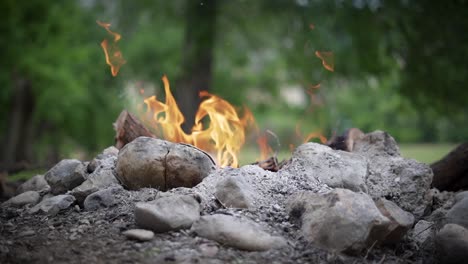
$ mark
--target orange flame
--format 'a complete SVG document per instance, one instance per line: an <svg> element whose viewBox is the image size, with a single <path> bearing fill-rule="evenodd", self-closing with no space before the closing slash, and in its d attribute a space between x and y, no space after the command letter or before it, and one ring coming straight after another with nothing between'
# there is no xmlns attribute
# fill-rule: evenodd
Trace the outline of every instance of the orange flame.
<svg viewBox="0 0 468 264"><path fill-rule="evenodd" d="M333 52L325 51L317 51L316 50L315 55L322 60L322 64L324 67L326 69L332 72L334 71L334 57Z"/></svg>
<svg viewBox="0 0 468 264"><path fill-rule="evenodd" d="M105 56L106 62L111 68L111 73L113 77L117 76L121 66L127 62L123 58L122 54L117 45L117 42L121 39L121 35L110 30L111 23L105 23L98 21L96 21L98 25L106 29L107 32L112 35L114 39L113 43L109 44L107 39L105 39L101 42L101 46L103 49Z"/></svg>
<svg viewBox="0 0 468 264"><path fill-rule="evenodd" d="M153 128L162 134L163 138L170 141L191 144L210 153L215 153L217 161L222 167L230 165L236 168L239 164L237 155L245 141L245 130L254 120L251 111L245 108L244 114L242 118L239 117L233 106L223 99L204 91L200 91L200 97L207 97L200 105L195 117L195 123L190 134L186 134L181 127L185 120L183 115L180 111L170 89L169 79L164 75L162 79L163 80L166 97L165 103L157 100L156 96L152 96L145 99L144 102L147 106L147 110L150 115L152 114ZM209 125L205 127L204 122L205 118L209 118Z"/></svg>
<svg viewBox="0 0 468 264"><path fill-rule="evenodd" d="M307 143L308 142L312 139L319 139L322 144L324 144L327 142L327 138L320 132L318 131L312 132L303 137L301 132L300 131L300 127L299 122L296 126L296 133L298 137L303 138L303 143Z"/></svg>

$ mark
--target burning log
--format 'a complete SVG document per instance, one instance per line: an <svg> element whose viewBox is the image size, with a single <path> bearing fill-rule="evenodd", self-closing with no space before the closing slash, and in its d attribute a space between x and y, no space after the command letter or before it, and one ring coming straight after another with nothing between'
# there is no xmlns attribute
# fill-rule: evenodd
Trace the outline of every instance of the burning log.
<svg viewBox="0 0 468 264"><path fill-rule="evenodd" d="M351 128L347 130L340 136L334 136L328 141L326 145L336 150L342 150L352 152L354 147L354 142L363 136L364 136L364 134L360 129L356 128Z"/></svg>
<svg viewBox="0 0 468 264"><path fill-rule="evenodd" d="M126 110L123 110L114 124L114 129L116 130L115 143L115 147L120 150L121 148L135 139L141 136L151 137L156 138L156 136L151 133L137 118Z"/></svg>
<svg viewBox="0 0 468 264"><path fill-rule="evenodd" d="M456 191L464 189L468 189L468 142L466 142L461 144L453 150L440 160L430 165L434 174L432 186L442 191L444 190L449 191Z"/></svg>

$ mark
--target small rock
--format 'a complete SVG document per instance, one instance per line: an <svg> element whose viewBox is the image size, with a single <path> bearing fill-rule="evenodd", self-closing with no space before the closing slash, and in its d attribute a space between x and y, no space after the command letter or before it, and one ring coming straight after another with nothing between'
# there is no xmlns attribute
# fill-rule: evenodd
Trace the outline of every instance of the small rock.
<svg viewBox="0 0 468 264"><path fill-rule="evenodd" d="M190 228L195 221L199 219L201 210L199 201L190 195L170 195L172 196L163 197L148 203L137 203L135 209L135 219L138 226L145 229L150 229L157 233L167 232L168 231Z"/></svg>
<svg viewBox="0 0 468 264"><path fill-rule="evenodd" d="M17 195L18 194L28 191L46 192L46 191L50 190L50 187L46 180L45 181L44 175L36 175L29 179L18 187L17 191Z"/></svg>
<svg viewBox="0 0 468 264"><path fill-rule="evenodd" d="M52 216L56 215L60 210L62 210L66 209L72 205L74 203L75 199L72 195L60 195L52 197L45 199L44 198L41 202L30 209L29 212L34 214L35 213L39 212L48 214Z"/></svg>
<svg viewBox="0 0 468 264"><path fill-rule="evenodd" d="M141 229L132 229L128 230L121 233L127 237L127 238L136 240L141 241L149 241L153 239L154 238L154 234L152 231Z"/></svg>
<svg viewBox="0 0 468 264"><path fill-rule="evenodd" d="M302 161L304 167L308 172L308 174L319 179L322 182L331 187L344 188L354 191L362 191L366 192L367 189L364 181L368 173L368 167L366 159L359 155L343 151L336 151L327 146L320 144L310 142L312 143L301 144L294 152L292 158Z"/></svg>
<svg viewBox="0 0 468 264"><path fill-rule="evenodd" d="M435 226L433 222L423 220L419 220L416 224L413 229L412 234L412 239L420 246L425 245L423 244L429 243L434 236L435 234Z"/></svg>
<svg viewBox="0 0 468 264"><path fill-rule="evenodd" d="M381 213L391 221L390 225L388 227L388 234L385 239L384 243L395 243L400 241L407 232L412 226L414 222L414 216L410 213L405 211L400 208L394 203L383 198L380 198L376 203L377 208L379 209Z"/></svg>
<svg viewBox="0 0 468 264"><path fill-rule="evenodd" d="M456 202L458 200L447 213L446 218L446 223L451 223L460 225L466 228L468 228L468 198L465 198L461 199L462 194L455 198Z"/></svg>
<svg viewBox="0 0 468 264"><path fill-rule="evenodd" d="M349 253L359 252L377 241L383 241L388 233L388 229L391 222L389 219L382 215L371 198L366 193L356 193L346 189L339 189L337 188L329 193L322 195L311 192L301 192L291 197L287 203L287 210L292 220L299 224L306 239L322 248L335 251Z"/></svg>
<svg viewBox="0 0 468 264"><path fill-rule="evenodd" d="M393 137L386 132L378 130L367 134L355 141L353 149L353 152L358 153L365 154L364 156L384 156L386 157L391 156L400 157L400 152L397 143Z"/></svg>
<svg viewBox="0 0 468 264"><path fill-rule="evenodd" d="M468 256L468 230L460 225L454 224L447 224L440 230L435 239L435 243L437 255L441 263L466 263Z"/></svg>
<svg viewBox="0 0 468 264"><path fill-rule="evenodd" d="M139 137L122 148L119 153L116 166L116 170L117 176L122 185L131 190L137 190L145 187L152 188L156 188L164 191L172 188L181 187L193 187L202 181L211 171L215 169L215 164L209 155L202 151L192 146L184 144L177 144L163 140L146 137Z"/></svg>
<svg viewBox="0 0 468 264"><path fill-rule="evenodd" d="M238 218L237 217L221 214L216 214L214 215L202 216L198 221L194 223L191 230L199 236L216 241L221 244L233 247L238 249L250 251L264 251L274 248L286 246L286 242L283 237L273 236L262 230L262 228L256 223L250 220Z"/></svg>
<svg viewBox="0 0 468 264"><path fill-rule="evenodd" d="M218 253L219 249L217 245L206 243L202 243L204 244L199 245L199 248L201 253L204 257L213 258Z"/></svg>
<svg viewBox="0 0 468 264"><path fill-rule="evenodd" d="M18 235L18 237L22 237L31 236L35 235L37 233L33 230L27 230L20 232Z"/></svg>
<svg viewBox="0 0 468 264"><path fill-rule="evenodd" d="M254 208L254 201L256 200L256 196L258 196L242 176L228 176L219 181L216 187L215 196L223 206L227 207L240 208Z"/></svg>
<svg viewBox="0 0 468 264"><path fill-rule="evenodd" d="M4 203L4 205L8 205L17 207L21 207L25 205L30 204L34 205L35 204L39 201L40 197L40 196L39 192L35 191L26 191L16 196L11 198Z"/></svg>
<svg viewBox="0 0 468 264"><path fill-rule="evenodd" d="M94 211L102 208L106 208L115 205L117 202L114 196L114 194L123 189L119 186L120 187L113 187L101 190L93 193L86 197L84 201L84 209L87 211Z"/></svg>
<svg viewBox="0 0 468 264"><path fill-rule="evenodd" d="M52 194L60 194L72 189L77 186L81 184L85 179L86 169L83 163L77 160L73 159L66 159L61 161L46 173L44 177L47 182L50 185Z"/></svg>

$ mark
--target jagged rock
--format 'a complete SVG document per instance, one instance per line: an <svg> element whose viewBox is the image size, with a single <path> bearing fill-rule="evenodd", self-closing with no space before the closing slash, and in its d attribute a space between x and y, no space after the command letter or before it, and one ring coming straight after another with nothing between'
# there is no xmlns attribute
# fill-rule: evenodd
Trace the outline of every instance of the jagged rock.
<svg viewBox="0 0 468 264"><path fill-rule="evenodd" d="M80 161L73 159L66 159L61 161L57 164L44 175L45 179L50 186L52 194L60 194L72 189L77 186L81 184L85 179L86 171L85 165Z"/></svg>
<svg viewBox="0 0 468 264"><path fill-rule="evenodd" d="M243 219L232 216L221 214L202 216L198 221L194 223L191 230L199 236L207 238L216 241L221 244L243 250L254 251L265 251L274 248L286 246L286 242L284 238L277 236L273 236L262 230L260 226L251 220Z"/></svg>
<svg viewBox="0 0 468 264"><path fill-rule="evenodd" d="M141 241L149 241L153 239L154 237L154 232L150 231L151 230L137 229L132 229L122 232L123 236L124 234L127 238Z"/></svg>
<svg viewBox="0 0 468 264"><path fill-rule="evenodd" d="M200 215L200 203L193 195L172 195L160 198L154 201L146 203L137 203L135 209L135 220L137 225L142 228L152 230L157 233L167 232L173 230L185 229L190 228L195 221L199 219Z"/></svg>
<svg viewBox="0 0 468 264"><path fill-rule="evenodd" d="M454 224L447 224L439 231L435 238L435 244L436 248L437 256L442 263L466 263L468 256L468 230L460 225Z"/></svg>
<svg viewBox="0 0 468 264"><path fill-rule="evenodd" d="M113 187L101 190L98 191L93 193L86 197L84 201L84 209L88 211L92 211L112 206L116 204L117 202L114 196L115 192L116 193L123 189L120 185L119 187Z"/></svg>
<svg viewBox="0 0 468 264"><path fill-rule="evenodd" d="M307 143L299 146L294 152L292 158L293 162L299 162L311 177L315 177L324 183L331 187L344 188L356 191L366 191L365 179L368 172L366 159L364 157L349 152L341 151L336 151L325 145L314 143Z"/></svg>
<svg viewBox="0 0 468 264"><path fill-rule="evenodd" d="M414 222L414 216L410 213L405 211L400 208L394 203L383 198L376 201L376 205L380 212L391 221L390 225L388 227L388 234L385 239L384 243L395 243L400 241L407 232L412 226Z"/></svg>
<svg viewBox="0 0 468 264"><path fill-rule="evenodd" d="M18 194L28 191L46 192L50 190L50 187L46 180L45 181L44 175L36 175L29 179L18 187L17 191L17 195Z"/></svg>
<svg viewBox="0 0 468 264"><path fill-rule="evenodd" d="M433 175L431 168L426 164L418 162L416 160L401 158L398 147L395 141L388 133L380 131L376 131L367 134L355 142L353 152L362 155L368 159L369 169L369 174L366 180L369 195L375 199L383 197L394 202L403 209L410 212L418 218L422 216L427 207L431 204L430 187L432 181Z"/></svg>
<svg viewBox="0 0 468 264"><path fill-rule="evenodd" d="M464 195L457 195L455 198L455 203L450 210L449 209L446 215L446 223L450 223L457 224L466 228L468 228L468 197L464 197Z"/></svg>
<svg viewBox="0 0 468 264"><path fill-rule="evenodd" d="M356 193L346 189L340 189L338 188L324 195L318 194L311 192L301 192L289 198L287 209L292 220L297 222L301 227L302 232L307 239L318 246L330 250L351 253L358 252L378 241L383 241L387 235L390 223L389 219L382 215L371 198L366 193Z"/></svg>
<svg viewBox="0 0 468 264"><path fill-rule="evenodd" d="M59 211L63 210L68 208L74 203L75 199L72 195L68 195L64 194L65 195L59 195L44 199L41 202L30 209L29 212L34 214L38 212L45 213L52 216L56 215Z"/></svg>
<svg viewBox="0 0 468 264"><path fill-rule="evenodd" d="M120 185L117 179L114 175L114 171L115 163L117 158L116 155L110 154L106 155L100 154L93 160L97 165L82 184L74 188L71 193L76 199L78 204L82 205L86 197L91 194L99 190L115 185ZM88 166L88 172L89 170L89 164ZM106 153L107 148L104 152Z"/></svg>
<svg viewBox="0 0 468 264"><path fill-rule="evenodd" d="M231 176L225 177L221 180L220 180L216 186L215 196L223 206L227 207L240 208L254 208L256 199L258 195L252 188L247 179L246 180L243 174L242 176Z"/></svg>
<svg viewBox="0 0 468 264"><path fill-rule="evenodd" d="M192 187L201 182L211 171L215 169L215 164L209 155L202 151L192 146L184 144L177 144L162 140L146 137L140 137L126 145L120 150L117 161L116 170L118 179L126 188L135 190L145 187L157 188L161 190L166 190L177 187Z"/></svg>
<svg viewBox="0 0 468 264"><path fill-rule="evenodd" d="M40 196L39 192L35 191L26 191L16 196L11 198L8 200L3 204L1 205L6 205L10 206L21 207L25 205L30 204L34 205L35 204L39 201L40 197Z"/></svg>
<svg viewBox="0 0 468 264"><path fill-rule="evenodd" d="M433 222L428 221L424 220L419 220L415 225L412 231L412 238L420 247L428 243L430 243L435 235L435 226Z"/></svg>

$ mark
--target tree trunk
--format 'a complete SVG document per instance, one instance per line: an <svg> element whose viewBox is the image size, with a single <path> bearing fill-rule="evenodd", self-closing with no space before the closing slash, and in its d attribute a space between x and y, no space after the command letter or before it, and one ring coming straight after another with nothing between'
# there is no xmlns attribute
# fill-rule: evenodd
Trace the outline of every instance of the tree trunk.
<svg viewBox="0 0 468 264"><path fill-rule="evenodd" d="M180 78L174 87L174 93L179 106L185 117L185 122L182 126L185 132L189 132L194 124L195 114L198 108L200 102L199 91L204 90L210 90L212 75L212 71L213 51L215 35L216 15L217 10L216 5L216 0L207 0L202 2L194 1L187 1L185 36L183 51L183 70Z"/></svg>
<svg viewBox="0 0 468 264"><path fill-rule="evenodd" d="M449 191L456 191L464 189L468 189L468 142L466 142L461 144L440 160L436 162L431 165L434 175L432 186L442 191L444 190Z"/></svg>

